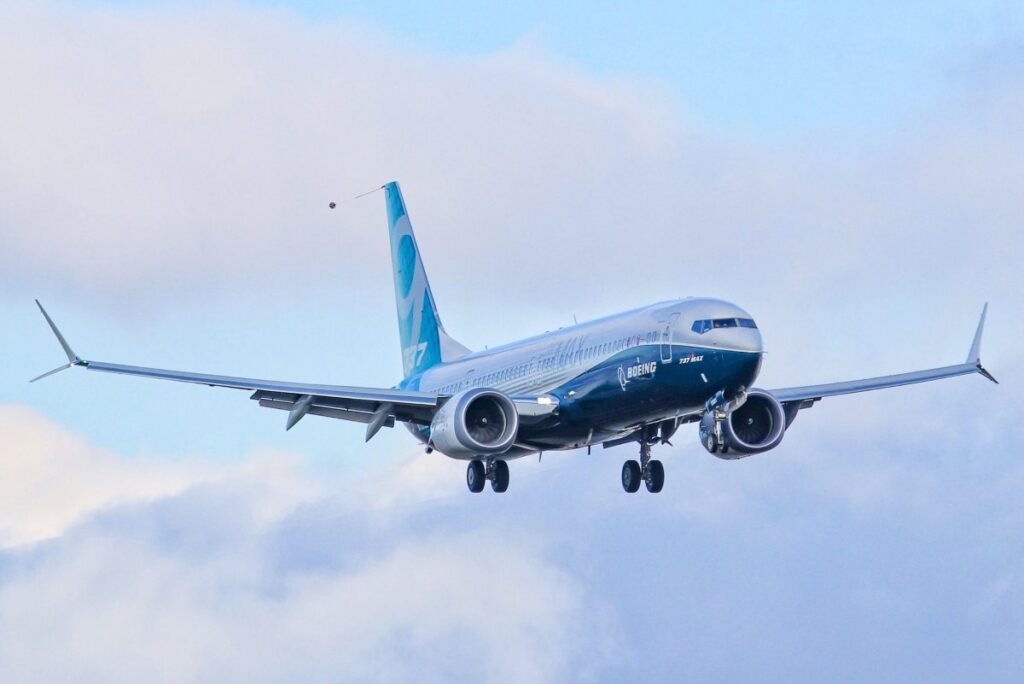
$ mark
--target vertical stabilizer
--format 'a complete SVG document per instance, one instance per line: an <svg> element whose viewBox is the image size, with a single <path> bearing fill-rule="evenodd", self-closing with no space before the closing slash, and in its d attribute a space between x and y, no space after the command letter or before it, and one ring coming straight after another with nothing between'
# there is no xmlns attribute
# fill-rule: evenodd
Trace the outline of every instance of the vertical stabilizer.
<svg viewBox="0 0 1024 684"><path fill-rule="evenodd" d="M454 360L468 354L469 350L448 336L441 323L402 195L397 181L384 185L386 201L400 339L404 374L409 377L439 363Z"/></svg>

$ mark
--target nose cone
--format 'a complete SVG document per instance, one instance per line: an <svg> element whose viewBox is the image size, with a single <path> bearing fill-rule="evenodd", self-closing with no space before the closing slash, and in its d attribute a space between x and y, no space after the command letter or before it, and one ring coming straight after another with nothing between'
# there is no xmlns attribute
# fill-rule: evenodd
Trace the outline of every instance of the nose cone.
<svg viewBox="0 0 1024 684"><path fill-rule="evenodd" d="M737 328L723 331L722 338L725 345L737 350L758 353L763 353L763 341L759 330L755 328Z"/></svg>
<svg viewBox="0 0 1024 684"><path fill-rule="evenodd" d="M763 359L761 353L751 353L736 351L722 353L721 360L724 370L723 383L727 397L733 397L735 393L753 386L759 374Z"/></svg>

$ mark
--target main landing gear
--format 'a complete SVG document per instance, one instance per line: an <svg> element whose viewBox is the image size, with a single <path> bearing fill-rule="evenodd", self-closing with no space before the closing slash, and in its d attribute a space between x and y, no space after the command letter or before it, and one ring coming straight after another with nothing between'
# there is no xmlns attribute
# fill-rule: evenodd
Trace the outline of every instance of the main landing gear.
<svg viewBox="0 0 1024 684"><path fill-rule="evenodd" d="M467 485L470 492L479 493L484 489L485 481L490 479L492 490L497 493L503 493L508 489L510 478L508 465L505 461L489 458L485 462L479 459L472 460L467 467Z"/></svg>
<svg viewBox="0 0 1024 684"><path fill-rule="evenodd" d="M622 487L628 493L636 493L639 489L642 481L650 493L657 493L661 491L664 485L665 475L664 467L660 461L651 459L651 445L645 440L641 442L640 463L635 460L629 460L624 463L622 470Z"/></svg>

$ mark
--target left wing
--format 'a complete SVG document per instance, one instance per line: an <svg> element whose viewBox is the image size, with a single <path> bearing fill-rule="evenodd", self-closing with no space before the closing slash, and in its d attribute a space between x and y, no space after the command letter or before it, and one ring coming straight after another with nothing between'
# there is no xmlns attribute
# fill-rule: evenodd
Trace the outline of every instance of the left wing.
<svg viewBox="0 0 1024 684"><path fill-rule="evenodd" d="M980 346L987 310L987 303L983 308L973 342L966 361L960 364L900 374L849 381L774 390L767 390L788 408L806 408L822 398L900 386L977 373L998 384L997 380L982 366L980 358Z"/></svg>

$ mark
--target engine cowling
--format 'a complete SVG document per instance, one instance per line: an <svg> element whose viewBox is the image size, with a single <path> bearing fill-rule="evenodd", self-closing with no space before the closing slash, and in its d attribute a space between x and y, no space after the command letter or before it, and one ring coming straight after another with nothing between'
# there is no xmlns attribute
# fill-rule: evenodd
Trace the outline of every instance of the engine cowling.
<svg viewBox="0 0 1024 684"><path fill-rule="evenodd" d="M513 446L519 428L519 416L514 402L505 394L494 389L473 388L454 395L435 414L430 430L430 444L437 450L450 457L468 459L504 453Z"/></svg>
<svg viewBox="0 0 1024 684"><path fill-rule="evenodd" d="M705 414L700 425L700 435L702 443L708 451L719 458L728 459L741 458L775 448L782 440L787 426L786 413L780 402L770 393L759 390L753 390L748 393L745 401L739 407L727 409L719 431L715 431L715 416L713 411Z"/></svg>

